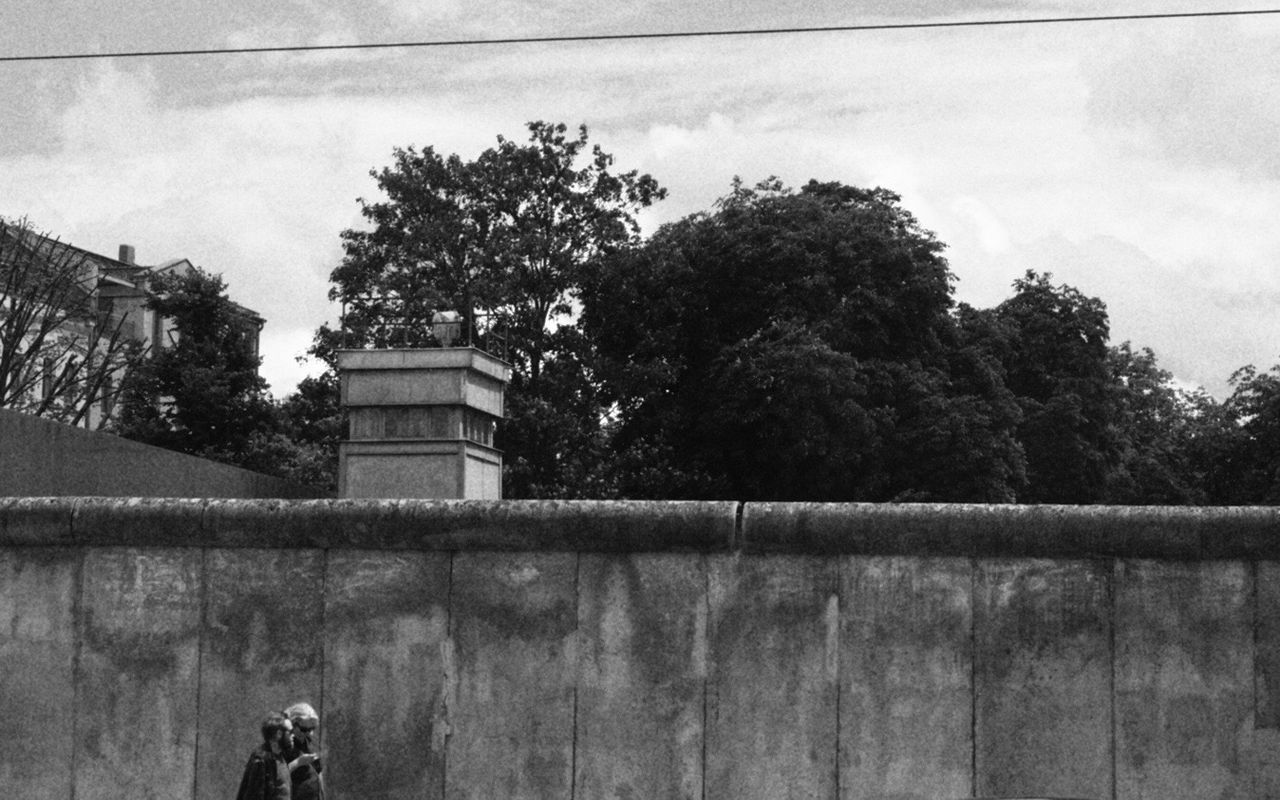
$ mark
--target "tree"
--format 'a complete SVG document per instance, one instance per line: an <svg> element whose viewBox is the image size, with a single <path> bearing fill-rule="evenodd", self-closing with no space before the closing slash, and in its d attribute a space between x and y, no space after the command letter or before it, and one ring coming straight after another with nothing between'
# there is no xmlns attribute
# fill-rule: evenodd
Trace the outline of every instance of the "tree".
<svg viewBox="0 0 1280 800"><path fill-rule="evenodd" d="M1196 450L1205 446L1216 404L1204 391L1191 392L1175 386L1171 374L1157 365L1155 354L1148 348L1134 350L1128 341L1109 349L1108 359L1116 405L1116 421L1121 450L1118 468L1110 476L1105 498L1107 503L1136 505L1157 504L1176 505L1205 503L1209 497L1206 470L1196 468Z"/></svg>
<svg viewBox="0 0 1280 800"><path fill-rule="evenodd" d="M633 453L658 453L671 467L667 482L655 481L652 471L617 478L620 493L630 496L717 497L789 500L1010 500L1021 482L1022 456L1011 434L1018 409L998 378L998 365L986 352L962 342L951 307L951 277L940 243L903 208L893 192L812 181L796 193L771 180L750 189L738 182L712 213L696 214L662 228L644 245L602 260L584 295L583 327L600 352L599 370L618 418L612 446L620 464L637 465Z"/></svg>
<svg viewBox="0 0 1280 800"><path fill-rule="evenodd" d="M159 348L152 357L135 369L126 382L123 407L116 429L121 435L153 445L236 464L246 464L263 439L276 431L276 422L264 381L258 374L259 359L253 348L252 321L228 298L222 278L197 269L185 275L164 273L153 276L148 306L173 324L172 345Z"/></svg>
<svg viewBox="0 0 1280 800"><path fill-rule="evenodd" d="M560 472L572 455L563 452L550 459L543 448L552 440L569 449L592 440L599 427L599 410L582 394L565 403L565 393L582 390L585 364L578 353L565 349L572 339L555 334L571 313L588 262L632 243L639 233L634 214L666 194L649 175L612 172L613 157L590 143L585 125L571 138L563 124L531 122L528 143L520 144L499 136L496 144L471 162L427 148L394 149L392 166L371 172L386 199L376 202L360 201L362 213L372 229L343 231L344 260L332 273L330 297L344 305L341 329L320 328L312 352L332 364L333 352L342 347L422 346L435 344L429 326L435 312L454 311L462 315L462 342L499 350L514 368L507 402L512 419L498 431L509 465L506 495L558 494L576 485ZM561 404L576 410L574 418L544 412Z"/></svg>
<svg viewBox="0 0 1280 800"><path fill-rule="evenodd" d="M1029 272L1014 283L1015 295L992 310L968 315L975 339L1002 363L1005 384L1016 397L1022 413L1016 436L1026 455L1028 485L1018 499L1032 503L1096 503L1105 501L1109 478L1120 464L1122 445L1117 429L1117 411L1108 356L1109 320L1104 302L1086 296L1071 286L1051 284L1052 276Z"/></svg>
<svg viewBox="0 0 1280 800"><path fill-rule="evenodd" d="M593 357L590 344L575 326L562 326L549 336L548 356L543 365L536 391L520 373L516 373L506 404L506 418L500 427L501 443L505 449L504 468L507 495L517 497L559 498L608 497L615 493L602 466L607 456L608 431L603 424L603 400L589 364Z"/></svg>
<svg viewBox="0 0 1280 800"><path fill-rule="evenodd" d="M370 172L388 199L381 202L358 201L372 231L344 230L345 260L332 272L330 297L344 304L344 331L321 331L321 338L350 346L430 345L430 321L436 311L451 310L461 313L465 340L475 340L501 324L521 372L537 383L552 321L569 313L586 262L632 241L639 231L633 212L666 195L649 175L610 172L613 158L596 145L587 154L588 132L582 125L576 138L567 138L565 125L531 122L529 143L520 145L499 135L497 147L485 151L472 163L455 155L443 157L433 149L395 148L393 166Z"/></svg>
<svg viewBox="0 0 1280 800"><path fill-rule="evenodd" d="M338 469L338 445L343 435L343 422L336 376L330 371L317 376L307 377L299 382L294 392L279 403L278 408L283 435L292 448L286 452L283 469L276 467L275 473L299 483L324 488L336 493Z"/></svg>
<svg viewBox="0 0 1280 800"><path fill-rule="evenodd" d="M713 496L755 498L779 497L795 500L855 499L880 494L886 481L886 440L894 435L891 410L868 403L870 391L864 368L853 355L836 350L806 327L792 321L774 324L724 348L710 366L697 434L700 444L731 468L720 471ZM703 462L702 469L710 471L711 462Z"/></svg>
<svg viewBox="0 0 1280 800"><path fill-rule="evenodd" d="M130 321L125 315L113 313L98 291L99 274L86 253L35 231L25 219L11 224L0 219L0 406L76 425L86 420L94 407L108 407L119 392L120 378L141 358L141 346L128 334ZM106 422L110 415L103 413L99 424Z"/></svg>
<svg viewBox="0 0 1280 800"><path fill-rule="evenodd" d="M1236 371L1231 377L1233 392L1217 409L1211 409L1205 420L1206 435L1200 437L1193 449L1193 459L1204 468L1211 503L1232 505L1280 505L1280 364L1264 372L1249 364Z"/></svg>

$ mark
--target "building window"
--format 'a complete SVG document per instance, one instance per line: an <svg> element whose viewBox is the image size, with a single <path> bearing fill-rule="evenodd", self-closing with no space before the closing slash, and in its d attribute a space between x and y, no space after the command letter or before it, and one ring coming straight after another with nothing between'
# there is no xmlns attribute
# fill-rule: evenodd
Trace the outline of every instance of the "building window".
<svg viewBox="0 0 1280 800"><path fill-rule="evenodd" d="M482 445L492 447L495 427L495 422L494 418L486 414L467 408L464 417L464 438Z"/></svg>

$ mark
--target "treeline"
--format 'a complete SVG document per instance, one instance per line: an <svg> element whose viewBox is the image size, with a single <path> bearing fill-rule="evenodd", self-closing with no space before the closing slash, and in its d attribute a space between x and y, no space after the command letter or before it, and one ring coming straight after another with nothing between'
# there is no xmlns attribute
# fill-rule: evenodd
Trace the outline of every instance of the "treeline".
<svg viewBox="0 0 1280 800"><path fill-rule="evenodd" d="M955 501L996 503L1255 504L1280 501L1280 371L1238 370L1225 401L1178 388L1149 349L1111 343L1105 303L1033 271L1015 280L1010 298L988 310L957 303L943 245L888 190L815 182L791 190L773 179L753 187L736 182L714 208L673 222L641 240L634 215L666 194L651 176L613 170L611 156L561 125L531 122L526 143L503 139L473 161L412 148L395 151L392 165L372 173L385 197L360 204L369 228L342 233L346 257L333 272L331 296L347 310L340 326L320 328L311 353L332 367L277 410L271 433L240 455L261 457L263 441L276 443L280 465L254 465L279 473L329 469L340 432L332 354L340 347L431 345L433 313L459 312L467 340L481 346L501 344L514 370L498 445L505 452L505 497L698 498L840 501Z"/></svg>

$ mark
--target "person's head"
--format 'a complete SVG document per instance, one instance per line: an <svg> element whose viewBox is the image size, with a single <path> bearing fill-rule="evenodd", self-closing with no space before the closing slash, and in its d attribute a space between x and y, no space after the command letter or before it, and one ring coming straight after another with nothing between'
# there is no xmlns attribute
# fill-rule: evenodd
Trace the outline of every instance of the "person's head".
<svg viewBox="0 0 1280 800"><path fill-rule="evenodd" d="M279 712L270 712L264 717L261 727L261 731L264 743L273 746L281 745L285 738L292 732L292 725L289 719L283 714Z"/></svg>
<svg viewBox="0 0 1280 800"><path fill-rule="evenodd" d="M309 703L299 702L292 705L285 710L285 714L291 723L294 729L309 737L315 730L319 722L319 717L315 710Z"/></svg>

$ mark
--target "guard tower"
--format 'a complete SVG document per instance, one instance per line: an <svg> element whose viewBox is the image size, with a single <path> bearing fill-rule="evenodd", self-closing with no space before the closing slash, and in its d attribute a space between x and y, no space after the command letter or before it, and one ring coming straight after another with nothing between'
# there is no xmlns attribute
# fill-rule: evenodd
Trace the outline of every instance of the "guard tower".
<svg viewBox="0 0 1280 800"><path fill-rule="evenodd" d="M348 409L349 438L339 445L339 496L345 498L501 499L501 453L492 446L496 423L503 415L504 388L510 377L510 365L472 346L439 348L339 351L337 355L341 384L341 404Z"/></svg>

